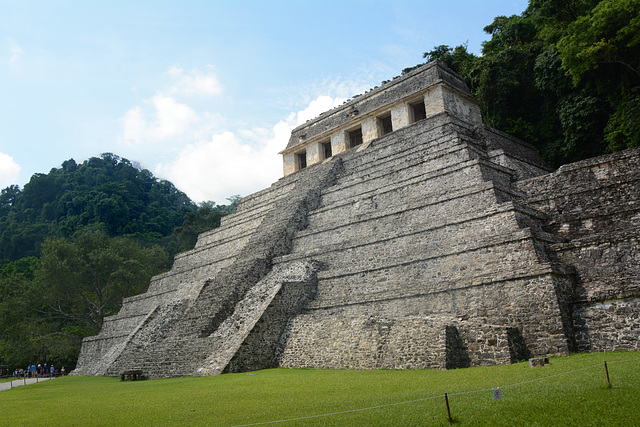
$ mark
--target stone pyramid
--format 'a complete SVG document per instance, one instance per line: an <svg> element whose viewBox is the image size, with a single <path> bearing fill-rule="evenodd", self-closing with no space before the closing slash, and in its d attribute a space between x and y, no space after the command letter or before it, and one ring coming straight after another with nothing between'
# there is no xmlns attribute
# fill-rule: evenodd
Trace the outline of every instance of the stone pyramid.
<svg viewBox="0 0 640 427"><path fill-rule="evenodd" d="M85 338L74 375L116 375L135 368L151 378L214 374L278 367L349 368L450 368L509 363L540 355L621 348L640 349L639 210L638 200L639 152L634 150L566 166L551 174L533 147L481 123L480 107L461 78L436 60L358 96L295 129L283 154L285 176L266 189L241 199L237 213L223 218L221 228L200 235L195 249L176 256L172 270L153 278L146 293L125 299L118 315L107 318L98 336Z"/></svg>

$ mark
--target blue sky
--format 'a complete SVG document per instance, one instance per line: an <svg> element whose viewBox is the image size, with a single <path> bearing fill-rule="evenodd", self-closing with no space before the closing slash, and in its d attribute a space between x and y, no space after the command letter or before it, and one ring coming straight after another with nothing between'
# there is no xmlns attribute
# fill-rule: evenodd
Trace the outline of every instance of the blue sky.
<svg viewBox="0 0 640 427"><path fill-rule="evenodd" d="M527 0L317 1L117 1L56 1L0 0L0 189L15 183L22 188L34 173L46 173L71 157L78 162L108 151L139 163L161 179L168 179L196 201L211 200L223 205L231 194L247 195L266 187L282 175L282 162L277 153L285 147L292 128L345 100L401 73L402 69L422 62L422 53L439 44L457 45L467 42L470 50L479 54L482 41L489 37L481 30L499 15L520 14L527 6Z"/></svg>

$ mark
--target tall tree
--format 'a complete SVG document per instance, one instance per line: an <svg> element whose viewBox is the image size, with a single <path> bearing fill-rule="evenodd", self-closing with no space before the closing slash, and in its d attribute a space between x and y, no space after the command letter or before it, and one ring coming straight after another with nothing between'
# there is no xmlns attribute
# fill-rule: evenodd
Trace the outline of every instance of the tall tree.
<svg viewBox="0 0 640 427"><path fill-rule="evenodd" d="M621 149L640 145L640 2L636 0L530 0L528 8L520 15L498 16L484 29L492 38L483 44L482 56L467 54L465 44L456 47L438 46L423 55L428 59L440 59L465 78L475 95L483 104L483 117L487 123L536 145L549 165L555 166Z"/></svg>
<svg viewBox="0 0 640 427"><path fill-rule="evenodd" d="M186 214L197 210L197 206L170 182L156 179L149 171L135 166L128 160L106 152L99 158L93 157L79 165L72 159L64 161L61 168L54 168L47 174L35 174L22 190L15 186L4 189L0 195L0 258L13 261L26 256L37 256L46 237L70 237L86 228L104 230L111 236L130 236L144 241L156 243L171 238L174 229L182 224Z"/></svg>
<svg viewBox="0 0 640 427"><path fill-rule="evenodd" d="M168 256L165 250L157 246L150 248L143 247L134 241L123 237L111 238L104 232L88 232L80 235L73 240L58 239L49 239L44 243L41 258L41 265L37 273L36 281L42 294L42 314L60 322L70 321L80 327L85 334L96 333L101 327L105 316L115 314L120 307L124 297L144 292L149 283L150 277L168 267Z"/></svg>
<svg viewBox="0 0 640 427"><path fill-rule="evenodd" d="M565 34L558 43L562 66L573 79L575 86L579 87L583 86L593 90L609 103L613 112L609 118L605 131L605 138L611 151L640 145L640 0L602 0L589 13L579 17L568 26Z"/></svg>

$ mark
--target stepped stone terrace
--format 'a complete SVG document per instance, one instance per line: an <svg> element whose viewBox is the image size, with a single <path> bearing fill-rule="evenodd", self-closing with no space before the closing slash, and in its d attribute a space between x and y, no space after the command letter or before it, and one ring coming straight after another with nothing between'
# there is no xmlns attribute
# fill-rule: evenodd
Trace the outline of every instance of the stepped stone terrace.
<svg viewBox="0 0 640 427"><path fill-rule="evenodd" d="M176 256L172 270L153 278L146 293L125 299L119 314L107 318L98 336L85 338L74 375L117 375L133 369L153 378L247 371L272 367L442 369L508 363L548 354L640 348L640 206L639 202L640 150L629 150L568 165L553 172L543 162L534 147L483 124L478 101L474 99L462 79L437 60L387 82L293 130L287 147L282 151L284 177L266 189L241 199L237 213L223 218L220 228L201 234L194 249Z"/></svg>

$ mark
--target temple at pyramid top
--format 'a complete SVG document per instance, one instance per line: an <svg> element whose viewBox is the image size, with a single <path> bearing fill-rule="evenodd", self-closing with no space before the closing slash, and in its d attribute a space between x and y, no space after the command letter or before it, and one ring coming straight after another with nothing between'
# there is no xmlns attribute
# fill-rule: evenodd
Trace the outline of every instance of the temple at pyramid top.
<svg viewBox="0 0 640 427"><path fill-rule="evenodd" d="M419 121L445 111L458 116L468 122L482 124L480 102L472 96L463 79L440 61L433 61L370 90L364 94L356 96L342 105L326 112L293 130L287 148L281 152L283 156L283 171L286 176L313 164L322 162L341 152L352 149L362 149L375 139Z"/></svg>

